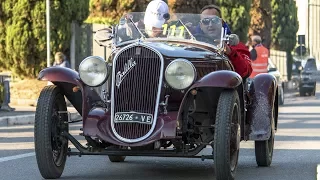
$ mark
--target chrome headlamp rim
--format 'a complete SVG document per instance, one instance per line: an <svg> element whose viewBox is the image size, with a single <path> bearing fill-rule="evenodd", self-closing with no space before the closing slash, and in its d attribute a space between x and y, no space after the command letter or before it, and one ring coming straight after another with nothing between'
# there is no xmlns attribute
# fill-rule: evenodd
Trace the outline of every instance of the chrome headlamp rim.
<svg viewBox="0 0 320 180"><path fill-rule="evenodd" d="M82 63L80 63L78 68L79 70L79 76L82 82L87 85L91 87L97 87L102 85L107 81L109 77L111 72L110 71L110 67L106 61L104 60L105 59L99 56L89 56L87 57L80 62ZM85 82L81 76L82 73L80 73L80 69L81 65L84 65L82 64L88 60L89 59L97 59L104 63L106 67L106 72L107 70L106 76L105 76L103 81L100 83L96 85L90 85Z"/></svg>
<svg viewBox="0 0 320 180"><path fill-rule="evenodd" d="M197 78L197 74L195 66L188 60L183 58L179 58L175 59L168 64L165 70L164 76L165 74L165 80L168 85L175 90L184 90L190 88ZM182 89L176 88L170 85L167 80L167 76L166 74L168 73L166 73L168 69L170 66L171 65L174 63L179 62L179 61L182 62L186 63L192 67L194 75L193 78L192 82L186 87Z"/></svg>

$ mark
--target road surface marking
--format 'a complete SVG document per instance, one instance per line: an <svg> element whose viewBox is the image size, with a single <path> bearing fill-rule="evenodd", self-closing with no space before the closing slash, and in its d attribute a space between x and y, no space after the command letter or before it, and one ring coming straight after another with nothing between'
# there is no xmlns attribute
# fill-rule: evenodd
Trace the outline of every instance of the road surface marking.
<svg viewBox="0 0 320 180"><path fill-rule="evenodd" d="M35 156L35 155L34 151L33 153L28 153L12 156L4 157L0 158L0 163L3 162L14 160L28 157Z"/></svg>
<svg viewBox="0 0 320 180"><path fill-rule="evenodd" d="M320 180L320 164L318 164L317 167L317 180Z"/></svg>

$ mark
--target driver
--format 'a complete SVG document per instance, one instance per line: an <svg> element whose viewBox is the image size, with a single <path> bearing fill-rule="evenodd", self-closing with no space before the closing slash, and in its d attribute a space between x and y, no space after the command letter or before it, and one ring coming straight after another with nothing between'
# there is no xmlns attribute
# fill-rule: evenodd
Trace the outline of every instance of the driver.
<svg viewBox="0 0 320 180"><path fill-rule="evenodd" d="M216 16L221 17L221 11L219 7L215 5L208 5L204 7L203 7L201 11L201 19L199 23L199 26L194 29L196 35L197 34L204 34L215 39L221 39L216 37L212 37L219 33L215 32L220 30L216 28L216 24L219 23L224 23L223 26L224 28L227 32L227 34L231 34L231 32L227 24L222 21L221 18L215 18L218 17ZM245 78L249 77L252 71L252 69L250 57L250 53L246 47L243 43L239 42L240 43L234 46L226 45L225 43L225 53L229 58L234 67L236 72L243 78ZM221 25L218 26L221 27Z"/></svg>

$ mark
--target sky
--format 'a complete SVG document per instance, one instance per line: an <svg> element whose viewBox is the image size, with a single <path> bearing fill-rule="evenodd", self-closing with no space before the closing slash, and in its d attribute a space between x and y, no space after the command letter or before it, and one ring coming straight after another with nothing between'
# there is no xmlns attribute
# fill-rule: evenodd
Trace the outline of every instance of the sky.
<svg viewBox="0 0 320 180"><path fill-rule="evenodd" d="M308 1L306 0L296 0L296 2L298 9L298 17L299 25L299 29L297 34L300 35L306 35L307 19L307 15Z"/></svg>

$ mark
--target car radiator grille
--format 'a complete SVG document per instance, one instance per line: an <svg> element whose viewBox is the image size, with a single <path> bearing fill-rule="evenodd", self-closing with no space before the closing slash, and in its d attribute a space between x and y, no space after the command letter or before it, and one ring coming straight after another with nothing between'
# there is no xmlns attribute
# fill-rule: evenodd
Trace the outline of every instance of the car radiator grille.
<svg viewBox="0 0 320 180"><path fill-rule="evenodd" d="M113 83L114 89L113 115L117 112L128 112L133 111L141 113L148 113L153 115L153 117L157 116L155 113L156 106L158 105L157 98L158 94L159 80L162 74L161 67L163 62L157 53L150 49L142 46L133 46L123 51L117 58L115 64L115 69L114 73L123 72L125 65L132 57L136 64L127 74L118 88L115 82ZM129 122L131 123L125 123L114 123L114 129L119 136L126 139L137 139L146 135L152 129L152 124L144 124ZM152 123L156 123L154 119Z"/></svg>

